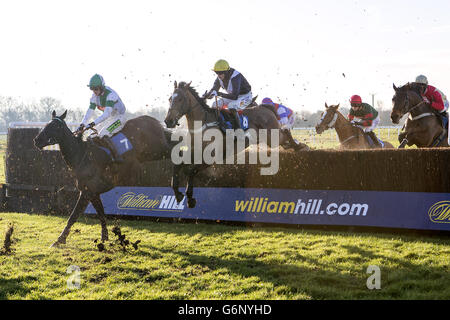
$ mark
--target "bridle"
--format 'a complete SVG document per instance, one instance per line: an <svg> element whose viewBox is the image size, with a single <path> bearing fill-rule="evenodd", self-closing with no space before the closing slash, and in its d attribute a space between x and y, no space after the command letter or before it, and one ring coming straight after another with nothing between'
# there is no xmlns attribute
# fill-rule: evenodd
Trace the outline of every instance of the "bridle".
<svg viewBox="0 0 450 320"><path fill-rule="evenodd" d="M337 121L338 117L338 113L335 111L334 115L332 119L329 123L326 124L327 128L335 128L335 125ZM359 134L357 135L353 135L344 140L345 141L340 142L341 144L345 144L349 142L351 140L361 135ZM325 116L325 114L322 119L323 122L323 120Z"/></svg>
<svg viewBox="0 0 450 320"><path fill-rule="evenodd" d="M197 129L189 129L189 133L194 134L199 132L203 132L206 129L210 127L215 127L219 125L219 121L207 122L207 120L208 110L203 106L200 103L200 107L202 107L204 115L202 121L202 127L201 127ZM183 101L180 102L181 106L181 113L179 112L180 116L176 119L176 125L180 124L178 122L181 117L188 114L190 109L192 109L192 105L191 107L187 106L188 100L186 96L184 95L187 94L183 92L181 96L182 96ZM178 95L178 92L174 92L174 93L170 99L171 104L170 108L172 108L175 95ZM217 119L218 117L218 113L216 109L215 114Z"/></svg>
<svg viewBox="0 0 450 320"><path fill-rule="evenodd" d="M409 118L412 122L413 121L429 116L433 116L435 115L431 112L425 112L420 114L416 116L412 116L412 112L415 110L424 103L425 103L425 101L422 97L422 101L421 101L412 107L408 109L409 103L408 89L405 94L405 101L404 105L402 109L402 116L408 113L409 113ZM403 110L407 109L406 111Z"/></svg>

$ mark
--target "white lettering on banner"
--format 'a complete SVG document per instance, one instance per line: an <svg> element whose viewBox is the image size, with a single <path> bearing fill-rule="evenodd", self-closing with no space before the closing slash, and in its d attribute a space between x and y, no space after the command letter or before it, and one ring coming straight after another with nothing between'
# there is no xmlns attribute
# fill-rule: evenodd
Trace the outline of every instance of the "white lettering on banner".
<svg viewBox="0 0 450 320"><path fill-rule="evenodd" d="M154 198L149 198L149 196L141 193L137 194L133 192L126 192L120 196L120 197L117 201L117 208L124 210L128 209L135 210L145 210L149 211L161 209L170 210L184 210L184 199L178 204L174 195L161 195Z"/></svg>
<svg viewBox="0 0 450 320"><path fill-rule="evenodd" d="M333 217L336 213L340 216L350 215L351 216L366 216L369 208L368 204L352 203L354 204L344 203L339 204L331 203L327 205L325 210L321 209L323 201L322 199L310 199L306 201L302 201L302 199L298 199L296 203L292 201L269 201L269 198L257 197L251 197L250 200L235 200L235 212L242 212L265 213L278 213L308 215L321 215L326 214Z"/></svg>
<svg viewBox="0 0 450 320"><path fill-rule="evenodd" d="M178 204L175 196L170 196L164 195L161 200L161 202L159 206L159 209L167 209L180 210L184 209L183 201L182 201Z"/></svg>

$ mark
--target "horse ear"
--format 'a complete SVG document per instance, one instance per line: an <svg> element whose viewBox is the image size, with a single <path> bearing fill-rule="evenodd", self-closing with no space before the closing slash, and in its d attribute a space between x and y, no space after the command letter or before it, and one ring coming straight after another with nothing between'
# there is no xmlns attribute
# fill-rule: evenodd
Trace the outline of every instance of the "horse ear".
<svg viewBox="0 0 450 320"><path fill-rule="evenodd" d="M60 117L61 120L64 120L66 118L67 114L67 109Z"/></svg>
<svg viewBox="0 0 450 320"><path fill-rule="evenodd" d="M187 87L191 87L190 86L192 82L191 80L187 85Z"/></svg>
<svg viewBox="0 0 450 320"><path fill-rule="evenodd" d="M177 89L178 85L177 86L177 82L175 79L174 84L174 89Z"/></svg>
<svg viewBox="0 0 450 320"><path fill-rule="evenodd" d="M56 112L54 109L52 113L52 118L55 118L56 116Z"/></svg>
<svg viewBox="0 0 450 320"><path fill-rule="evenodd" d="M396 92L398 89L393 82L393 88Z"/></svg>
<svg viewBox="0 0 450 320"><path fill-rule="evenodd" d="M340 102L336 107L336 109L338 109L340 105Z"/></svg>
<svg viewBox="0 0 450 320"><path fill-rule="evenodd" d="M325 108L328 109L329 108L326 102L325 103Z"/></svg>

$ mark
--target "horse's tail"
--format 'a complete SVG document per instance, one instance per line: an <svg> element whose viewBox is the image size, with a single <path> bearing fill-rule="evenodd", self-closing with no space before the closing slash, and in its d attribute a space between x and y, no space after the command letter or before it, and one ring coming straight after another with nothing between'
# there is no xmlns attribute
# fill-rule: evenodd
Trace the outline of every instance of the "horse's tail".
<svg viewBox="0 0 450 320"><path fill-rule="evenodd" d="M274 106L270 104L261 104L260 106L270 110L271 111L272 111L277 119L278 121L279 119L279 117L277 112Z"/></svg>

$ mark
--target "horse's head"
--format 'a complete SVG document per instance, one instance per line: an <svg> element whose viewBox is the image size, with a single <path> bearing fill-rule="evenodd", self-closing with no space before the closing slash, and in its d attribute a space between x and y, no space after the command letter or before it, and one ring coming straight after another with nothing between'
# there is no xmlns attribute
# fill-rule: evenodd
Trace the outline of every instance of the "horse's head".
<svg viewBox="0 0 450 320"><path fill-rule="evenodd" d="M37 148L41 150L45 147L49 145L53 145L59 143L64 132L64 130L67 126L64 121L67 114L67 110L60 116L56 116L56 112L54 110L52 114L52 119L34 139L34 143Z"/></svg>
<svg viewBox="0 0 450 320"><path fill-rule="evenodd" d="M179 119L188 113L190 109L190 104L188 96L189 91L188 90L190 83L181 82L178 86L176 80L174 83L174 91L172 95L169 99L170 105L167 115L164 121L168 128L173 128L180 123L178 123Z"/></svg>
<svg viewBox="0 0 450 320"><path fill-rule="evenodd" d="M337 113L338 107L339 109L339 103L338 105L334 105L328 106L325 102L325 107L326 109L322 114L320 121L316 126L316 132L319 134L323 133L326 129L333 128L337 119L338 114Z"/></svg>
<svg viewBox="0 0 450 320"><path fill-rule="evenodd" d="M420 93L421 89L420 86L413 83L409 83L399 88L397 88L394 83L393 86L395 93L392 99L393 106L391 114L391 119L394 124L398 124L400 119L413 108L423 101L423 99Z"/></svg>

